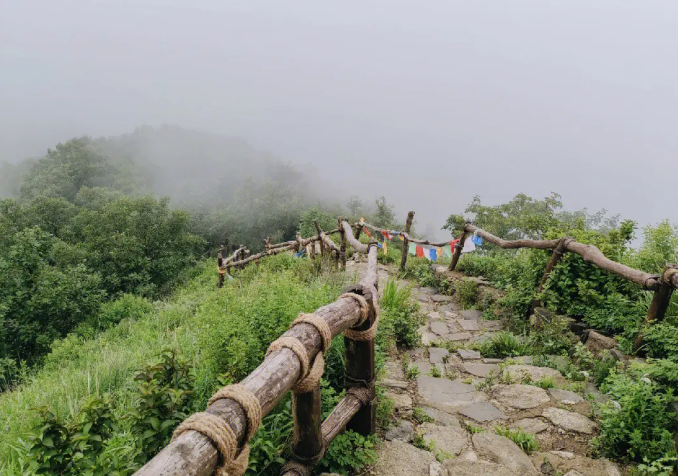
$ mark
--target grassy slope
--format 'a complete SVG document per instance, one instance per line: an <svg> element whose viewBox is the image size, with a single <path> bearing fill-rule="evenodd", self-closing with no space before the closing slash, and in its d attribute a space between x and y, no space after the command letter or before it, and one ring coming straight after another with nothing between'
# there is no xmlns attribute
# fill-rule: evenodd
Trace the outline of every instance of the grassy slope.
<svg viewBox="0 0 678 476"><path fill-rule="evenodd" d="M207 261L200 265L198 274L167 300L155 303L154 310L133 321L126 320L91 340L67 338L47 358L46 365L17 390L0 395L0 467L9 472L17 453L13 448L21 447L35 420L31 407L47 405L60 414L73 411L86 395L113 392L116 396L120 416L125 415L132 406L133 374L142 366L156 361L160 352L167 347L179 348L196 369L196 391L204 402L217 386L217 377L226 373L229 378L241 379L262 360L266 346L286 329L299 312L308 312L337 298L346 279L336 274L319 274L311 262L296 260L286 255L266 260L259 268L253 266L242 272L241 279L228 283L223 290L215 290L216 275L213 261Z"/></svg>

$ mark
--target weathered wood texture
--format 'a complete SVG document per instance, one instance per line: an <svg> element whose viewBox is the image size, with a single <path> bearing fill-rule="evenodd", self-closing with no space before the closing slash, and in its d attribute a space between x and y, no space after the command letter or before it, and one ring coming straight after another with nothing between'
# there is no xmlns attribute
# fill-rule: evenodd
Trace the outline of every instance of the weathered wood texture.
<svg viewBox="0 0 678 476"><path fill-rule="evenodd" d="M347 427L361 434L366 435L376 432L376 406L373 399L375 394L375 340L354 340L344 335L346 365L345 384L346 388L357 387L363 387L368 389L372 398L369 404L360 408L353 418L349 422ZM369 330L377 319L379 292L377 274L377 261L378 249L375 243L370 243L368 250L368 271L355 291L362 295L370 304L371 309L367 320L355 329L362 331Z"/></svg>
<svg viewBox="0 0 678 476"><path fill-rule="evenodd" d="M321 428L323 444L326 447L333 441L336 436L344 430L347 424L363 405L361 401L355 396L351 394L346 394L337 404L330 414L322 423ZM295 471L284 472L282 476L298 476Z"/></svg>
<svg viewBox="0 0 678 476"><path fill-rule="evenodd" d="M293 409L294 429L292 445L292 452L296 460L305 464L312 464L318 461L322 456L324 450L323 439L321 428L322 419L321 396L320 387L319 386L309 392L296 394L293 395Z"/></svg>
<svg viewBox="0 0 678 476"><path fill-rule="evenodd" d="M678 265L672 265L665 268L662 273L658 289L654 293L653 298L649 307L648 312L644 320L644 327L651 325L655 321L660 321L664 318L669 306L674 289L674 279L678 277ZM636 337L634 341L634 347L639 350L643 344L644 333L641 331Z"/></svg>
<svg viewBox="0 0 678 476"><path fill-rule="evenodd" d="M467 223L463 230L469 233L474 233L481 237L485 240L495 245L505 249L529 248L542 249L553 249L558 245L559 239L551 240L534 240L530 239L510 240L504 240L469 223ZM463 242L459 244L463 246Z"/></svg>
<svg viewBox="0 0 678 476"><path fill-rule="evenodd" d="M346 238L350 246L351 246L357 251L363 253L367 253L368 249L368 245L359 242L357 238L353 234L351 227L349 223L343 220L342 224L343 230L344 228Z"/></svg>
<svg viewBox="0 0 678 476"><path fill-rule="evenodd" d="M467 236L468 232L464 229L461 234L458 241L455 246L449 267L447 268L451 271L455 269L460 257L463 246Z"/></svg>
<svg viewBox="0 0 678 476"><path fill-rule="evenodd" d="M572 240L566 242L566 250L578 254L585 260L594 264L600 268L624 278L637 284L646 289L653 290L657 289L659 285L659 277L655 275L641 271L613 261L606 257L597 247L580 243ZM553 240L533 240L529 239L511 240L504 240L493 235L471 224L466 224L464 228L466 232L475 233L488 242L505 249L527 248L544 249L553 249L557 247L561 239Z"/></svg>
<svg viewBox="0 0 678 476"><path fill-rule="evenodd" d="M135 474L139 476L208 476L213 474L216 468L218 456L216 448L206 437L195 431L187 431L171 442ZM267 415L300 378L301 368L299 360L290 349L285 348L267 356L262 363L240 383L258 398L264 415ZM328 323L333 337L359 322L361 313L358 303L353 299L346 297L318 309L314 312ZM229 399L221 399L204 410L226 420L242 445L246 432L246 417L239 404ZM308 324L302 323L287 331L282 335L297 338L304 346L312 360L321 348L320 336L315 328ZM369 271L362 284L371 289L377 289L377 273L376 248L369 246L368 265ZM368 246L358 243L364 251L368 252ZM253 260L257 254L248 259Z"/></svg>
<svg viewBox="0 0 678 476"><path fill-rule="evenodd" d="M340 260L342 269L346 269L346 256L347 246L346 235L344 230L342 226L343 218L338 216L338 228L340 236Z"/></svg>
<svg viewBox="0 0 678 476"><path fill-rule="evenodd" d="M406 262L408 257L409 245L409 234L413 220L415 212L414 211L410 211L407 216L403 235L404 239L403 241L401 261L400 266L400 270L403 271L405 270Z"/></svg>
<svg viewBox="0 0 678 476"><path fill-rule="evenodd" d="M438 243L420 239L413 237L406 232L400 232L407 240L421 245L428 245L436 247L441 247L449 244L451 241L440 242ZM383 229L370 224L365 222L361 224L371 230L381 234L382 230L390 234L392 234L390 230Z"/></svg>

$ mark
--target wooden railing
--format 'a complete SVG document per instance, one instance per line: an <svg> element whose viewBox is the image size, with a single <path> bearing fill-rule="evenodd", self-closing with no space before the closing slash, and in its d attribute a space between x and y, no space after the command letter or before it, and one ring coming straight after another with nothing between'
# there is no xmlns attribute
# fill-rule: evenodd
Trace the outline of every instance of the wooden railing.
<svg viewBox="0 0 678 476"><path fill-rule="evenodd" d="M571 252L579 255L586 261L590 262L600 268L632 282L647 290L654 291L653 298L644 321L644 325L649 325L664 318L674 289L678 288L678 265L669 265L659 274L653 274L638 270L609 259L595 246L580 243L571 238L565 237L553 240L533 240L529 239L509 240L504 240L467 222L463 228L453 254L449 269L454 270L458 262L464 242L469 234L476 234L488 242L505 249L529 248L546 250L551 249L553 252L538 286L532 305L532 309L540 304L537 296L541 294L552 271L566 252ZM638 349L642 344L643 335L641 331L635 341L635 345Z"/></svg>
<svg viewBox="0 0 678 476"><path fill-rule="evenodd" d="M364 278L334 302L318 309L311 315L304 315L305 320L321 319L322 327L333 337L344 333L346 370L345 381L347 392L327 418L322 422L320 399L320 386L316 384L311 390L293 392L294 437L292 447L293 461L284 466L282 474L289 476L304 476L310 473L310 466L319 460L330 442L346 427L362 434L370 434L376 431L375 405L374 333L378 320L377 243L361 244L354 234L350 224L340 218L338 228L329 232L341 234L341 245L337 247L318 226L318 236L274 245L268 243L264 252L247 257L243 246L227 258L220 257L219 263L220 283L223 282L223 272L234 266L241 266L269 255L302 247L317 242L335 252L338 264L345 263L346 242L357 252L367 255L367 271ZM254 398L261 411L257 412L259 419L269 413L293 387L311 374L302 375L302 359L298 354L300 345L305 351L306 363L315 361L326 337L317 325L300 322L293 324L278 341L294 339L296 351L286 346L268 353L263 362L236 387L250 399ZM205 436L211 432L188 429L175 436L169 444L135 474L139 476L161 475L168 476L206 476L214 474L216 469L231 464L235 456L218 451L217 446L223 448L223 439ZM248 408L236 399L222 397L212 402L201 416L209 421L218 416L218 426L225 424L228 428L221 431L237 440L237 454L247 456L243 451L252 432L247 423L253 421Z"/></svg>

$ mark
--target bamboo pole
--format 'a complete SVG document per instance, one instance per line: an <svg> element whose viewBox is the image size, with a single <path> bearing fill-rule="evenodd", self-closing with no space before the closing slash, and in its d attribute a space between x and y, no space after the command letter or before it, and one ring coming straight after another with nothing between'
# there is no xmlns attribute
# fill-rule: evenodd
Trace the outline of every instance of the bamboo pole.
<svg viewBox="0 0 678 476"><path fill-rule="evenodd" d="M409 234L415 213L414 211L410 211L407 216L404 231L402 234L404 238L403 242L401 259L400 268L401 272L405 270L406 262L408 257L409 239Z"/></svg>

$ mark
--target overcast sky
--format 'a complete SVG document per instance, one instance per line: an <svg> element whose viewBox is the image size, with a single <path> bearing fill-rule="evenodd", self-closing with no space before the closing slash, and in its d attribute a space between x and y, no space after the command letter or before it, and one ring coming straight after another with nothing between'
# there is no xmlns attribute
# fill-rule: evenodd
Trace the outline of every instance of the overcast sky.
<svg viewBox="0 0 678 476"><path fill-rule="evenodd" d="M520 191L539 198L553 191L562 194L567 208L607 209L646 224L668 218L678 223L678 2L674 0L491 0L366 1L84 0L0 0L0 161L44 152L47 147L76 135L119 135L141 125L173 124L246 138L252 144L293 162L315 164L327 177L336 174L349 191L369 196L384 194L402 213L415 209L421 231L429 224L439 228L450 213L460 212L476 193L489 203L505 202Z"/></svg>

